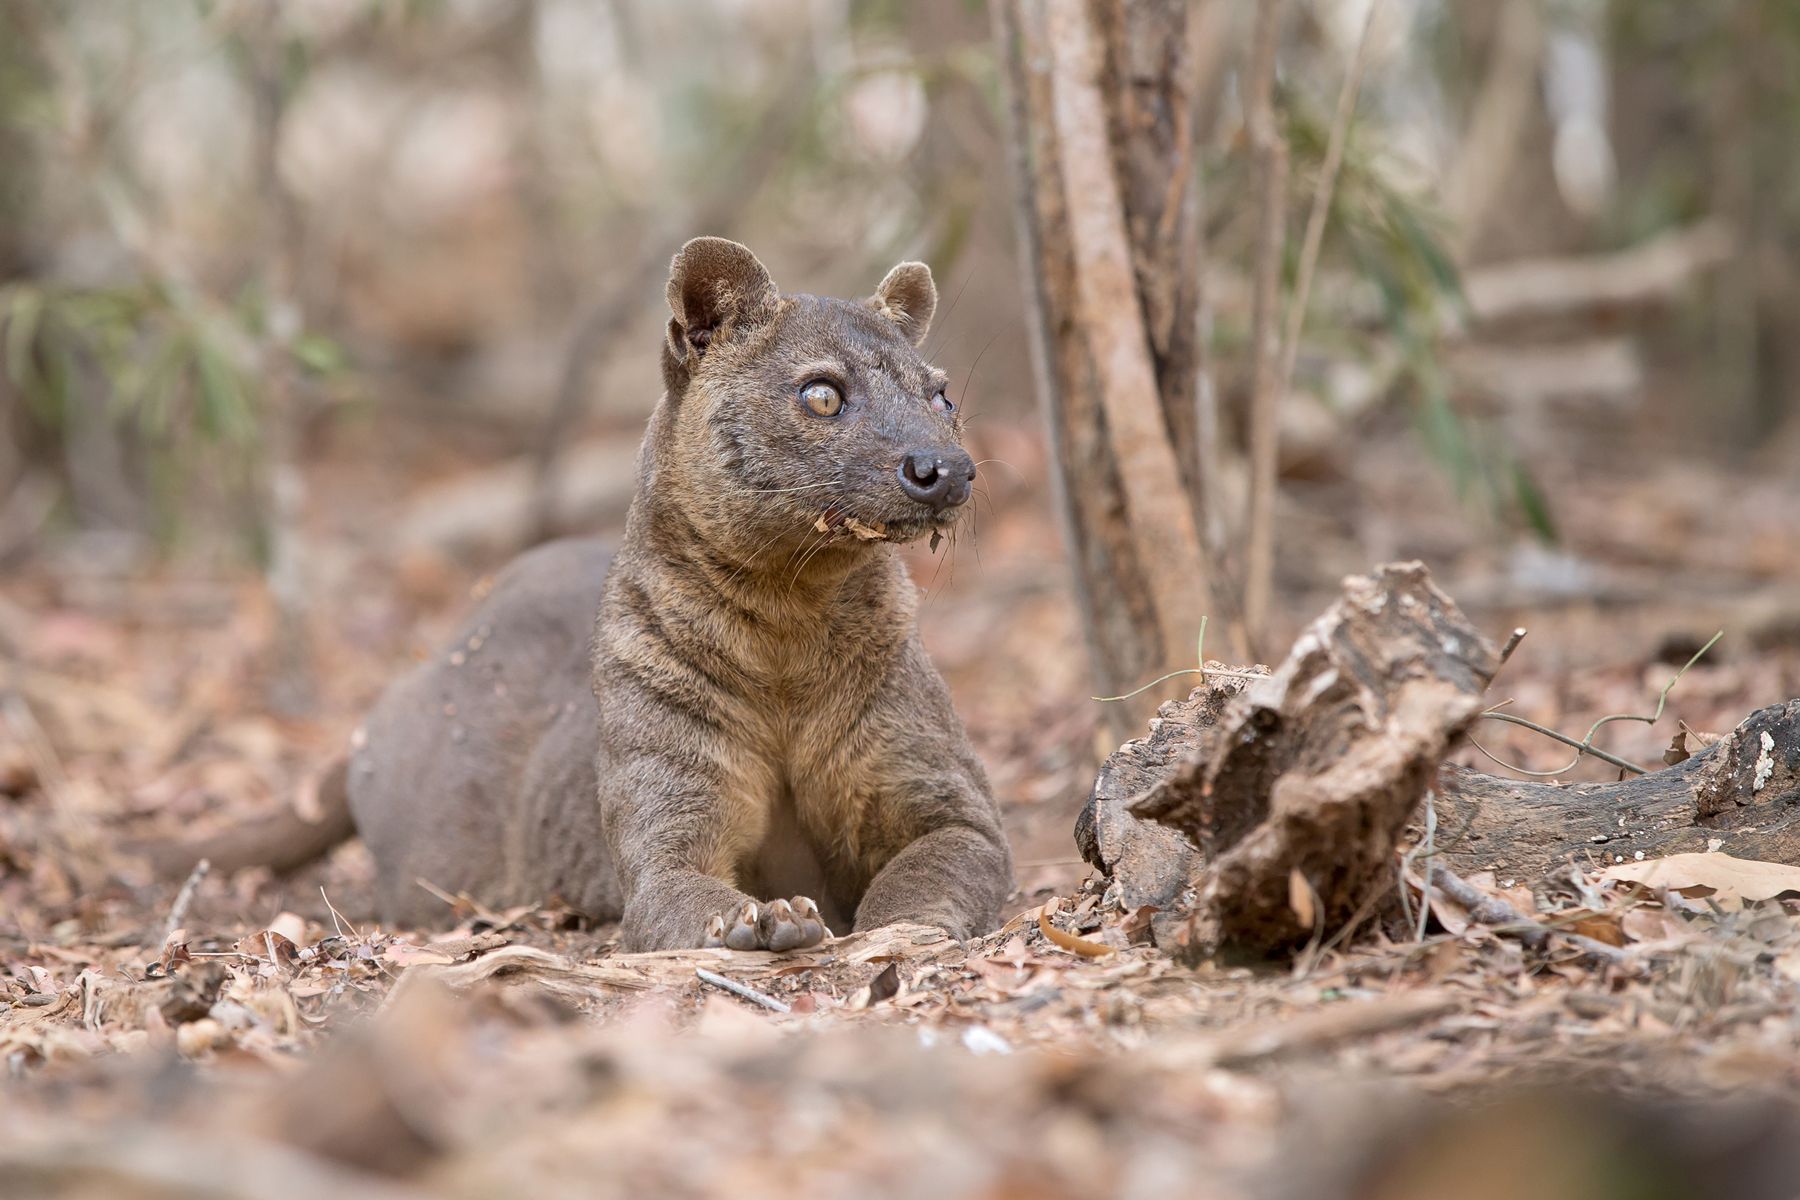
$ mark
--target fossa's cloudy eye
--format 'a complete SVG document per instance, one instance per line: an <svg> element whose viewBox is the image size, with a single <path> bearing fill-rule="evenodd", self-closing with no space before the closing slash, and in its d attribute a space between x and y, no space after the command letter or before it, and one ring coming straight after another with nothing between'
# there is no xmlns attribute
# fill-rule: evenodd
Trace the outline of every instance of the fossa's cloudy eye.
<svg viewBox="0 0 1800 1200"><path fill-rule="evenodd" d="M835 416L841 411L844 402L842 393L838 387L824 380L816 380L807 384L801 389L800 397L810 411L816 415L823 417Z"/></svg>
<svg viewBox="0 0 1800 1200"><path fill-rule="evenodd" d="M949 401L944 390L940 389L932 398L931 405L933 410L940 413L949 414L955 412L955 405Z"/></svg>

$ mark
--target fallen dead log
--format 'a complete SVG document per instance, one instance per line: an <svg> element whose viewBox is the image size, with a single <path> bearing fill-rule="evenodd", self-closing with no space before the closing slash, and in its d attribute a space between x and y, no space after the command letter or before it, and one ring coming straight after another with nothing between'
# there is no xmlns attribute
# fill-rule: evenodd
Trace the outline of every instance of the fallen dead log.
<svg viewBox="0 0 1800 1200"><path fill-rule="evenodd" d="M1535 883L1566 862L1586 868L1686 852L1723 851L1739 858L1800 864L1800 699L1758 709L1719 742L1675 766L1617 782L1562 785L1504 778L1448 763L1441 770L1435 792L1438 853L1459 870L1493 869L1498 874Z"/></svg>
<svg viewBox="0 0 1800 1200"><path fill-rule="evenodd" d="M1718 221L1709 220L1661 235L1617 252L1571 258L1525 259L1475 269L1464 275L1463 290L1472 323L1481 327L1531 320L1567 320L1584 315L1599 315L1668 301L1701 274L1726 262L1735 245L1731 231Z"/></svg>
<svg viewBox="0 0 1800 1200"><path fill-rule="evenodd" d="M1586 869L1683 852L1722 850L1740 858L1800 864L1800 699L1757 710L1725 738L1674 767L1612 783L1562 785L1504 778L1440 761L1483 707L1482 693L1500 658L1417 564L1401 564L1345 581L1345 595L1303 634L1280 669L1263 677L1211 680L1186 700L1163 705L1147 737L1127 743L1106 761L1075 831L1082 856L1109 875L1121 904L1180 911L1181 922L1158 918L1158 943L1170 935L1191 954L1269 955L1292 949L1367 912L1391 883L1394 852L1428 792L1435 807L1434 855L1454 871L1490 870L1534 885L1568 864Z"/></svg>

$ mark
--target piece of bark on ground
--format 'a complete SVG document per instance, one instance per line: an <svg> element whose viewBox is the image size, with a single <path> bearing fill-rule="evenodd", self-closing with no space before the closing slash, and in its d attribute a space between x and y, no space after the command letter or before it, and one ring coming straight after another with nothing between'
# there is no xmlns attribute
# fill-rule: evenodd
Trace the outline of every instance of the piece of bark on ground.
<svg viewBox="0 0 1800 1200"><path fill-rule="evenodd" d="M1268 955L1292 948L1357 916L1391 880L1392 855L1451 742L1480 711L1482 691L1498 666L1498 653L1414 562L1346 579L1343 597L1306 630L1275 674L1252 681L1199 738L1196 748L1128 808L1132 814L1171 826L1191 838L1203 857L1186 943L1190 954ZM1303 880L1310 902L1294 904L1295 879Z"/></svg>
<svg viewBox="0 0 1800 1200"><path fill-rule="evenodd" d="M1156 785L1197 750L1202 735L1217 724L1230 700L1243 690L1243 679L1214 675L1184 699L1165 702L1151 721L1146 736L1126 742L1103 762L1089 797L1076 822L1075 840L1083 858L1115 881L1120 905L1131 911L1148 904L1167 911L1188 886L1199 861L1194 844L1174 828L1132 816L1126 805ZM1208 669L1225 670L1223 664L1207 663Z"/></svg>

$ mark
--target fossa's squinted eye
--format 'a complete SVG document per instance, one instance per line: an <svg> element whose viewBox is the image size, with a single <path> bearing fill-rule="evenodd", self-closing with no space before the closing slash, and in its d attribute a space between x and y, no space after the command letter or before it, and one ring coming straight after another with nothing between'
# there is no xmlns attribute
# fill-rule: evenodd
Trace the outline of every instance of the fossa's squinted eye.
<svg viewBox="0 0 1800 1200"><path fill-rule="evenodd" d="M931 408L935 411L947 415L956 411L953 403L949 401L944 390L940 389L933 397L931 401Z"/></svg>
<svg viewBox="0 0 1800 1200"><path fill-rule="evenodd" d="M842 392L836 385L824 380L815 380L803 386L800 392L800 399L812 413L821 417L835 417L842 409L844 402Z"/></svg>

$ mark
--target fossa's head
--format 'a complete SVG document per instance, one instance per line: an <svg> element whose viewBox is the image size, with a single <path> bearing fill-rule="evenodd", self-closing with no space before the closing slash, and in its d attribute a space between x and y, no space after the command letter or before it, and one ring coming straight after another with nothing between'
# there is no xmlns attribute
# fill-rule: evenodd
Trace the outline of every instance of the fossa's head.
<svg viewBox="0 0 1800 1200"><path fill-rule="evenodd" d="M673 437L695 523L707 536L748 552L753 545L816 544L836 550L882 541L906 541L951 529L971 497L976 465L961 444L961 417L947 392L948 377L919 354L938 300L929 267L913 261L893 267L868 299L856 301L779 293L765 268L744 245L707 236L686 243L673 261L667 294L672 314L662 358Z"/></svg>

